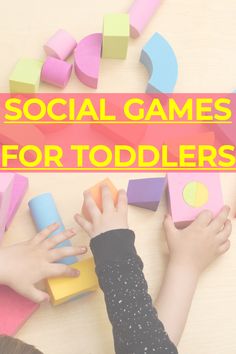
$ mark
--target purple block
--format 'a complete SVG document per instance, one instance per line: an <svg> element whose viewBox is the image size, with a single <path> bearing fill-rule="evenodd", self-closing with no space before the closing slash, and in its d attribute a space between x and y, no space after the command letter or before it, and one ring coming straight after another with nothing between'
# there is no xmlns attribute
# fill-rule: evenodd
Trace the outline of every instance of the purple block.
<svg viewBox="0 0 236 354"><path fill-rule="evenodd" d="M156 211L158 207L160 201L165 187L166 182L166 178L149 178L145 179L138 179L129 181L127 194L128 198L128 204L142 208L151 210Z"/></svg>

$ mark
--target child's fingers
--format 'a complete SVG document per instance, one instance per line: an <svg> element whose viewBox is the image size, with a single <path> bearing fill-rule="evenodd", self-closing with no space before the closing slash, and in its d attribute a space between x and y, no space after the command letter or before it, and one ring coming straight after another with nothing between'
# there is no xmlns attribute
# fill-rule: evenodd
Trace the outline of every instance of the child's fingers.
<svg viewBox="0 0 236 354"><path fill-rule="evenodd" d="M34 302L39 303L46 301L49 301L50 297L47 293L42 291L38 289L33 286L32 286L27 293L27 297Z"/></svg>
<svg viewBox="0 0 236 354"><path fill-rule="evenodd" d="M122 212L126 214L128 209L128 204L126 191L124 190L120 190L118 194L118 198L117 209L119 212Z"/></svg>
<svg viewBox="0 0 236 354"><path fill-rule="evenodd" d="M85 191L84 194L84 199L85 205L90 216L92 220L92 221L97 218L101 215L101 213L94 200L90 192L89 191Z"/></svg>
<svg viewBox="0 0 236 354"><path fill-rule="evenodd" d="M167 215L164 220L163 223L164 228L168 236L171 233L176 232L177 229L176 228L172 219L170 215Z"/></svg>
<svg viewBox="0 0 236 354"><path fill-rule="evenodd" d="M212 221L210 224L211 229L216 232L220 232L227 220L229 215L230 209L228 206L224 206L219 213Z"/></svg>
<svg viewBox="0 0 236 354"><path fill-rule="evenodd" d="M49 250L54 248L59 244L68 239L72 238L76 233L73 229L69 229L57 235L53 236L49 238L44 241L44 246Z"/></svg>
<svg viewBox="0 0 236 354"><path fill-rule="evenodd" d="M46 273L45 278L56 277L78 277L80 273L79 271L67 265L63 264L58 264L54 263L56 264L50 264L50 265Z"/></svg>
<svg viewBox="0 0 236 354"><path fill-rule="evenodd" d="M63 247L55 249L54 249L50 251L50 261L52 262L56 262L66 257L81 255L85 254L87 252L87 248L85 247Z"/></svg>
<svg viewBox="0 0 236 354"><path fill-rule="evenodd" d="M76 214L74 218L75 218L76 221L82 229L90 235L91 235L92 229L92 224L87 220L85 218L78 214Z"/></svg>
<svg viewBox="0 0 236 354"><path fill-rule="evenodd" d="M218 239L220 244L224 244L227 241L231 234L232 230L232 224L230 220L228 219L225 224L223 230L218 233L217 235L217 239Z"/></svg>
<svg viewBox="0 0 236 354"><path fill-rule="evenodd" d="M106 212L113 211L114 209L114 203L111 192L108 186L107 185L103 185L101 188L102 195L102 199L103 211Z"/></svg>
<svg viewBox="0 0 236 354"><path fill-rule="evenodd" d="M36 243L37 244L42 242L50 236L50 234L57 230L59 226L57 223L53 223L55 224L50 225L46 228L40 232L34 237L32 241Z"/></svg>
<svg viewBox="0 0 236 354"><path fill-rule="evenodd" d="M209 225L213 217L212 212L209 210L205 210L201 212L196 218L193 223L193 224L197 224L202 227L205 227Z"/></svg>
<svg viewBox="0 0 236 354"><path fill-rule="evenodd" d="M220 246L218 250L218 254L221 255L225 253L229 250L231 245L230 240L228 240Z"/></svg>

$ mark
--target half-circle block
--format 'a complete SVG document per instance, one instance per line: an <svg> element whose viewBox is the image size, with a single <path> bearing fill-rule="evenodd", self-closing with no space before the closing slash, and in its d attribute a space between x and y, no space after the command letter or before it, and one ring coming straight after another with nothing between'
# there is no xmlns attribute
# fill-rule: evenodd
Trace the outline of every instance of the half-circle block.
<svg viewBox="0 0 236 354"><path fill-rule="evenodd" d="M92 88L97 88L98 82L99 73L101 56L102 46L102 33L96 33L86 37L79 42L76 48L74 53L75 67L75 72L79 80L86 85Z"/></svg>
<svg viewBox="0 0 236 354"><path fill-rule="evenodd" d="M14 291L8 287L1 285L0 288L0 319L1 317L0 326L0 333L10 336L14 336L34 312L38 309L40 305L33 302L18 294Z"/></svg>
<svg viewBox="0 0 236 354"><path fill-rule="evenodd" d="M155 33L152 37L144 47L142 51L140 60L142 64L146 67L150 75L146 91L148 93L172 93L174 89L177 80L178 74L178 67L177 60L175 54L173 50L167 41L159 33Z"/></svg>
<svg viewBox="0 0 236 354"><path fill-rule="evenodd" d="M67 59L73 52L77 44L76 40L67 32L64 30L60 29L50 38L44 46L44 49L47 55L50 56L63 60Z"/></svg>
<svg viewBox="0 0 236 354"><path fill-rule="evenodd" d="M127 194L128 200L128 204L142 208L151 210L156 211L162 197L165 187L166 182L166 178L162 177L163 178L152 178L140 179L130 180L128 186Z"/></svg>
<svg viewBox="0 0 236 354"><path fill-rule="evenodd" d="M161 0L134 0L134 1L129 11L130 19L130 26L131 36L132 38L136 38L140 36L144 29L147 25L151 18L155 13L155 12L158 8L161 2Z"/></svg>

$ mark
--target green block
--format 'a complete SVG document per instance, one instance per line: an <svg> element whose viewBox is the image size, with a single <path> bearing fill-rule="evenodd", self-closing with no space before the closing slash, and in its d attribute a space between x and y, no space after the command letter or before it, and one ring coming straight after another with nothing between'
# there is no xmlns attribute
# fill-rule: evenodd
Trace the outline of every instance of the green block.
<svg viewBox="0 0 236 354"><path fill-rule="evenodd" d="M17 63L12 73L9 80L10 92L13 93L35 93L38 91L43 63L42 61L31 59L20 59Z"/></svg>
<svg viewBox="0 0 236 354"><path fill-rule="evenodd" d="M109 14L104 16L103 35L103 45L102 56L103 58L120 59L125 59L127 55L129 36L130 38L130 31L129 14Z"/></svg>

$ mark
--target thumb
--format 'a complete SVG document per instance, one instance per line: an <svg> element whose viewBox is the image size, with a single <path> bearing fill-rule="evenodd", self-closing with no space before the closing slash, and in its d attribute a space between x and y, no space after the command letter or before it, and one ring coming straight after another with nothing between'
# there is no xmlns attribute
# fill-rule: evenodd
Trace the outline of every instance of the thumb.
<svg viewBox="0 0 236 354"><path fill-rule="evenodd" d="M171 234L173 234L177 230L175 226L171 216L169 215L167 215L164 220L163 223L163 224L167 237Z"/></svg>
<svg viewBox="0 0 236 354"><path fill-rule="evenodd" d="M39 303L50 300L50 296L45 292L40 290L33 286L30 289L29 293L27 295L28 298L34 302Z"/></svg>

